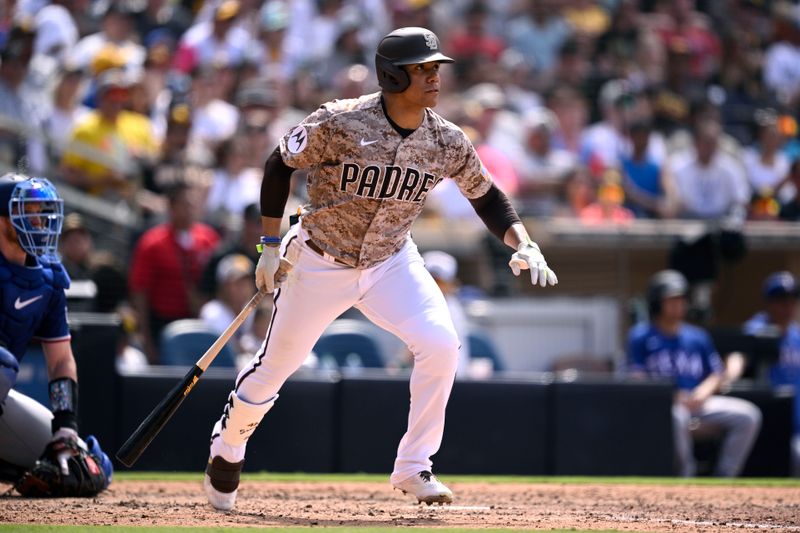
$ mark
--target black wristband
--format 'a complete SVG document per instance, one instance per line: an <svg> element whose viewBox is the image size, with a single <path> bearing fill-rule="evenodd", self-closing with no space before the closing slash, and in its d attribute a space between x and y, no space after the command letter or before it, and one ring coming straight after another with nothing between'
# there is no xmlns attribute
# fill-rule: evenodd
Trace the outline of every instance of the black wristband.
<svg viewBox="0 0 800 533"><path fill-rule="evenodd" d="M49 382L49 394L53 418L51 425L54 434L60 428L68 427L77 431L78 427L77 421L78 385L75 381L69 378L58 378Z"/></svg>

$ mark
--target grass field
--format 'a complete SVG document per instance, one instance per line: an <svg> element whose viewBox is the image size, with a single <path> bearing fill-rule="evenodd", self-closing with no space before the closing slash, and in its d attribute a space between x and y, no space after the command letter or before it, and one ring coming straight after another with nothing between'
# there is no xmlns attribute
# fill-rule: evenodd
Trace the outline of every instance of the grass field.
<svg viewBox="0 0 800 533"><path fill-rule="evenodd" d="M0 533L15 532L47 533L56 532L161 533L165 532L220 533L247 531L305 531L319 527L335 531L382 532L400 527L435 533L524 530L573 531L738 531L745 529L800 532L800 479L770 478L719 479L701 478L472 476L441 475L457 494L456 504L439 508L414 505L389 487L386 475L359 474L245 473L236 512L220 514L207 506L201 488L202 474L197 472L117 472L111 490L94 499L28 500L17 497L0 498Z"/></svg>

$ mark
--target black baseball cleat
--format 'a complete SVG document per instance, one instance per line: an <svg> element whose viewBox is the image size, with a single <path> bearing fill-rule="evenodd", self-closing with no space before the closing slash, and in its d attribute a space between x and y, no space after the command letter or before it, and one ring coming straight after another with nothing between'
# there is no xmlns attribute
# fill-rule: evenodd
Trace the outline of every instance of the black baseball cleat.
<svg viewBox="0 0 800 533"><path fill-rule="evenodd" d="M231 463L225 460L221 456L209 457L204 479L204 488L209 502L214 508L224 511L230 511L234 506L244 460L237 463Z"/></svg>
<svg viewBox="0 0 800 533"><path fill-rule="evenodd" d="M417 498L419 503L425 503L429 505L436 503L442 504L453 502L453 494L451 490L437 479L430 471L422 471L417 474L408 478L401 482L394 485L396 489L401 490L404 494L411 493Z"/></svg>

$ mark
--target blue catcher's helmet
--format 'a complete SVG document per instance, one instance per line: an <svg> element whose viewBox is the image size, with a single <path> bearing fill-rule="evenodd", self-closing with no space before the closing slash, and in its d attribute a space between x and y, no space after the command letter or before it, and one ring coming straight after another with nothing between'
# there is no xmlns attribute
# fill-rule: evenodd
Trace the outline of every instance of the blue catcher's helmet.
<svg viewBox="0 0 800 533"><path fill-rule="evenodd" d="M63 221L63 202L53 184L45 178L31 177L12 173L8 173L0 177L0 216L8 217L17 233L20 246L29 254L52 261L57 260L57 247Z"/></svg>

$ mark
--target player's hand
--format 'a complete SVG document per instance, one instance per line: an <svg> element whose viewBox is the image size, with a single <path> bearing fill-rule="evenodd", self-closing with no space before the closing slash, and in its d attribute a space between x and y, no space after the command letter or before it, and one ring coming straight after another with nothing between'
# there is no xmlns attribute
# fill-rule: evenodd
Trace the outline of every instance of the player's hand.
<svg viewBox="0 0 800 533"><path fill-rule="evenodd" d="M548 267L544 257L536 243L529 241L520 244L508 263L515 276L519 276L520 272L529 268L531 276L531 283L535 285L539 283L540 286L553 285L557 284L558 280L554 271Z"/></svg>
<svg viewBox="0 0 800 533"><path fill-rule="evenodd" d="M259 290L264 290L268 293L272 293L276 288L280 288L283 283L287 280L293 264L287 260L280 257L280 251L279 247L273 247L265 246L262 252L255 270L256 285Z"/></svg>
<svg viewBox="0 0 800 533"><path fill-rule="evenodd" d="M54 434L49 445L56 461L61 471L62 475L67 476L69 472L68 460L75 454L74 450L75 446L79 446L86 448L85 444L74 429L70 428L60 428Z"/></svg>

